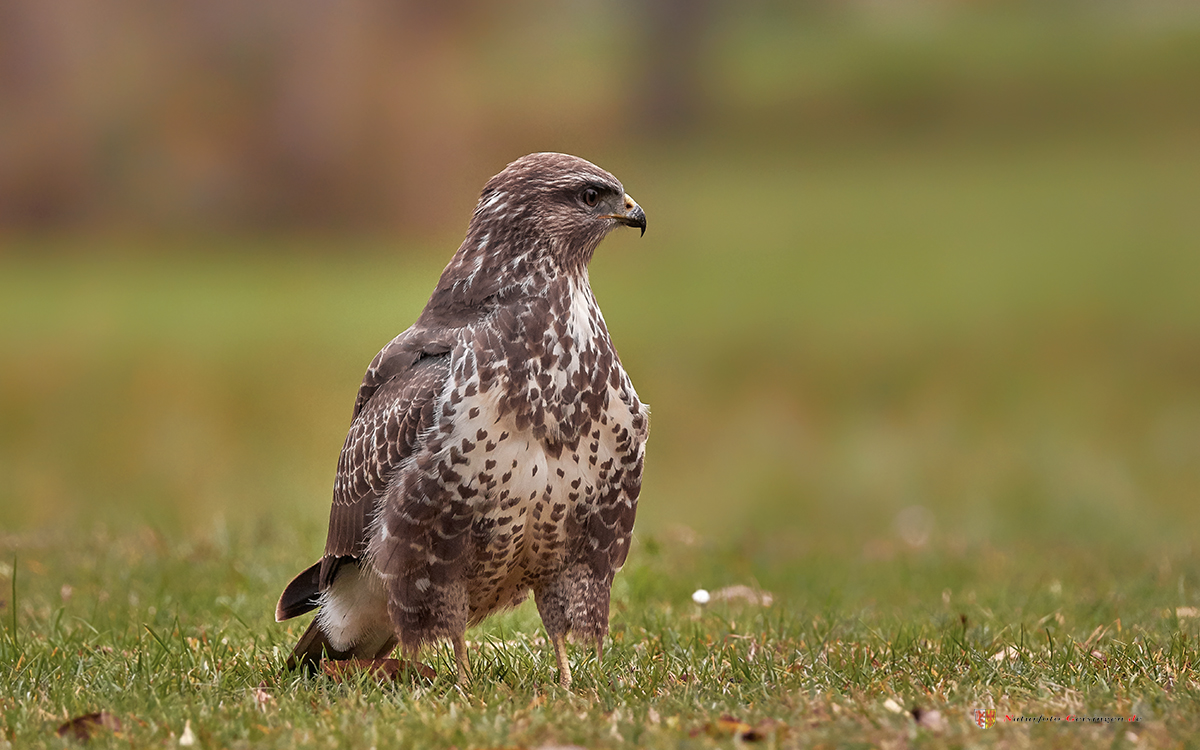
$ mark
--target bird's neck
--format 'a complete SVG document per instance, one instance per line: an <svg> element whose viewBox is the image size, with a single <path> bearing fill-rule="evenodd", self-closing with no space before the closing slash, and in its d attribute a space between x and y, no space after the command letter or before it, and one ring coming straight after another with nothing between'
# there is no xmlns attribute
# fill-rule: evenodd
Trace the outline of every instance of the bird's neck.
<svg viewBox="0 0 1200 750"><path fill-rule="evenodd" d="M523 248L519 254L512 253L512 238L493 239L488 232L473 228L445 269L422 315L426 323L442 325L466 325L489 314L498 307L540 297L553 300L552 308L569 309L572 295L581 294L593 305L586 262L572 262L564 266L548 238L522 237L516 246Z"/></svg>

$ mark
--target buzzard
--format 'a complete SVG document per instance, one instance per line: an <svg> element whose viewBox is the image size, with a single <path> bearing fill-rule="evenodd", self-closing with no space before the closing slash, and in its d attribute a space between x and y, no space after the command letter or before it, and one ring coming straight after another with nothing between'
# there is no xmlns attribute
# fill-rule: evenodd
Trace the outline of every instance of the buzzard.
<svg viewBox="0 0 1200 750"><path fill-rule="evenodd" d="M278 622L320 608L294 650L291 661L314 665L321 659L383 659L398 645L411 657L424 644L447 638L453 643L459 679L470 678L464 637L467 627L532 595L553 648L562 686L572 683L565 645L566 635L594 644L598 655L607 632L611 585L628 552L642 476L649 417L623 368L589 284L588 263L601 240L619 224L646 229L646 215L612 174L582 159L559 153L535 153L514 161L485 185L461 246L450 261L417 321L383 348L369 366L357 394L351 425L338 463L324 557L293 579L278 601Z"/></svg>

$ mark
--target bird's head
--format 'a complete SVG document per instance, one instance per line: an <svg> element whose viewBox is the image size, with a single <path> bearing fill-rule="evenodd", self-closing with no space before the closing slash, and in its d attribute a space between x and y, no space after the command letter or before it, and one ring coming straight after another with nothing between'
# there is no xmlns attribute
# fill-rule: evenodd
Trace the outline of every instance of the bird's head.
<svg viewBox="0 0 1200 750"><path fill-rule="evenodd" d="M565 269L580 269L586 266L600 241L617 225L639 227L644 235L646 224L645 212L625 191L620 181L610 173L581 158L559 153L534 153L514 161L485 185L471 222L467 238L486 238L486 245L497 243L515 253L547 251Z"/></svg>
<svg viewBox="0 0 1200 750"><path fill-rule="evenodd" d="M501 299L544 291L553 278L585 276L588 263L601 240L619 224L646 229L646 215L612 174L578 157L556 153L533 153L513 162L485 184L464 241L446 268L422 316L424 324L448 325L483 314Z"/></svg>

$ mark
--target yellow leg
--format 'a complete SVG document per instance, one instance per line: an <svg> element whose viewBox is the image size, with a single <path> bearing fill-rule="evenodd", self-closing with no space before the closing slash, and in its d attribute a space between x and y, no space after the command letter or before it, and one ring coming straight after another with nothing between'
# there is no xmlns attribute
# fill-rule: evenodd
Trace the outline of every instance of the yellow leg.
<svg viewBox="0 0 1200 750"><path fill-rule="evenodd" d="M572 681L571 672L566 650L565 635L561 633L556 635L552 639L552 643L554 650L560 678L560 685L564 688L570 689Z"/></svg>
<svg viewBox="0 0 1200 750"><path fill-rule="evenodd" d="M453 644L457 669L457 679L460 684L469 684L472 678L469 664L466 644L464 635L458 635L453 638Z"/></svg>

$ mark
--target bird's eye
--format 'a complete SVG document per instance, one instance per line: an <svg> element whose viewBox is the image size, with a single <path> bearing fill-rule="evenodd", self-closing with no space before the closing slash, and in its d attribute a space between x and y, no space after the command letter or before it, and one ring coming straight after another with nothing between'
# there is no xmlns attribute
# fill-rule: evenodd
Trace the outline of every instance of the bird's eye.
<svg viewBox="0 0 1200 750"><path fill-rule="evenodd" d="M589 187L583 190L581 197L584 203L589 207L595 207L599 200L599 192L594 188Z"/></svg>

